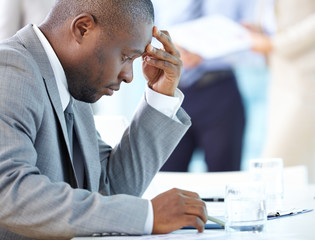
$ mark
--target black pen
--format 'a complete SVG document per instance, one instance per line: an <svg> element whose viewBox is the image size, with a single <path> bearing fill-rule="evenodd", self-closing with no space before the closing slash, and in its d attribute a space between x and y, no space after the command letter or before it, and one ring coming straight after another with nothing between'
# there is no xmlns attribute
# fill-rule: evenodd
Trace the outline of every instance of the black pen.
<svg viewBox="0 0 315 240"><path fill-rule="evenodd" d="M224 202L224 198L220 197L213 197L209 198L202 198L200 199L206 202Z"/></svg>

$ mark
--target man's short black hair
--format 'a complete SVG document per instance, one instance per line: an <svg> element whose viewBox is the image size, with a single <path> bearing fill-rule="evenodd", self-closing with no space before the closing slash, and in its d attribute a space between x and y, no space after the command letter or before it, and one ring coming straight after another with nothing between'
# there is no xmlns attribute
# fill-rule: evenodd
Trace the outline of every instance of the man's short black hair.
<svg viewBox="0 0 315 240"><path fill-rule="evenodd" d="M88 13L92 15L96 23L100 24L100 25L108 30L113 31L124 29L127 29L127 27L136 27L139 21L149 23L154 23L154 11L153 6L151 0L57 0L55 5L50 14L50 20L49 18L50 25L57 26L61 25L69 18L77 16L82 13Z"/></svg>

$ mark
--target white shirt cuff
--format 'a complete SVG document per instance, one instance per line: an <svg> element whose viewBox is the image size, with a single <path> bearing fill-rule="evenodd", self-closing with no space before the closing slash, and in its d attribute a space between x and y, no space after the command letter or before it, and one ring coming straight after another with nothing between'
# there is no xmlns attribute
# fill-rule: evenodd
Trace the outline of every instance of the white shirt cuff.
<svg viewBox="0 0 315 240"><path fill-rule="evenodd" d="M152 234L153 226L153 209L152 204L150 200L148 200L148 211L147 218L145 224L144 230L144 234Z"/></svg>
<svg viewBox="0 0 315 240"><path fill-rule="evenodd" d="M176 89L174 97L161 94L157 92L156 92L147 86L146 87L146 99L148 104L165 115L175 120L177 120L176 114L180 107L182 103L184 98L184 94L178 89Z"/></svg>

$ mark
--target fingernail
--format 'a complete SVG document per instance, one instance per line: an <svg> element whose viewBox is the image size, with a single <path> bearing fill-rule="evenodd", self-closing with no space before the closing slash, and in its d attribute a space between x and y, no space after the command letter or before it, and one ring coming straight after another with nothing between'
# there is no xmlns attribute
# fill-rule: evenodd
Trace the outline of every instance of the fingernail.
<svg viewBox="0 0 315 240"><path fill-rule="evenodd" d="M148 56L147 56L143 59L148 62L152 59Z"/></svg>
<svg viewBox="0 0 315 240"><path fill-rule="evenodd" d="M154 30L155 34L161 35L160 34L160 33L159 29L155 26Z"/></svg>
<svg viewBox="0 0 315 240"><path fill-rule="evenodd" d="M150 44L148 44L147 50L149 51L153 51L153 46Z"/></svg>

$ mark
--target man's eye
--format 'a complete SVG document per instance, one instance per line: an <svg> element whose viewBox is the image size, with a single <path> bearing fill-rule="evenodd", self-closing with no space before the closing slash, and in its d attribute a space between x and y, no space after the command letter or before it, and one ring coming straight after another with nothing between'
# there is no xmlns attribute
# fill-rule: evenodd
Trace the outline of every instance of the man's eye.
<svg viewBox="0 0 315 240"><path fill-rule="evenodd" d="M124 62L132 60L132 57L127 56L123 56L123 59L122 57L123 62Z"/></svg>

